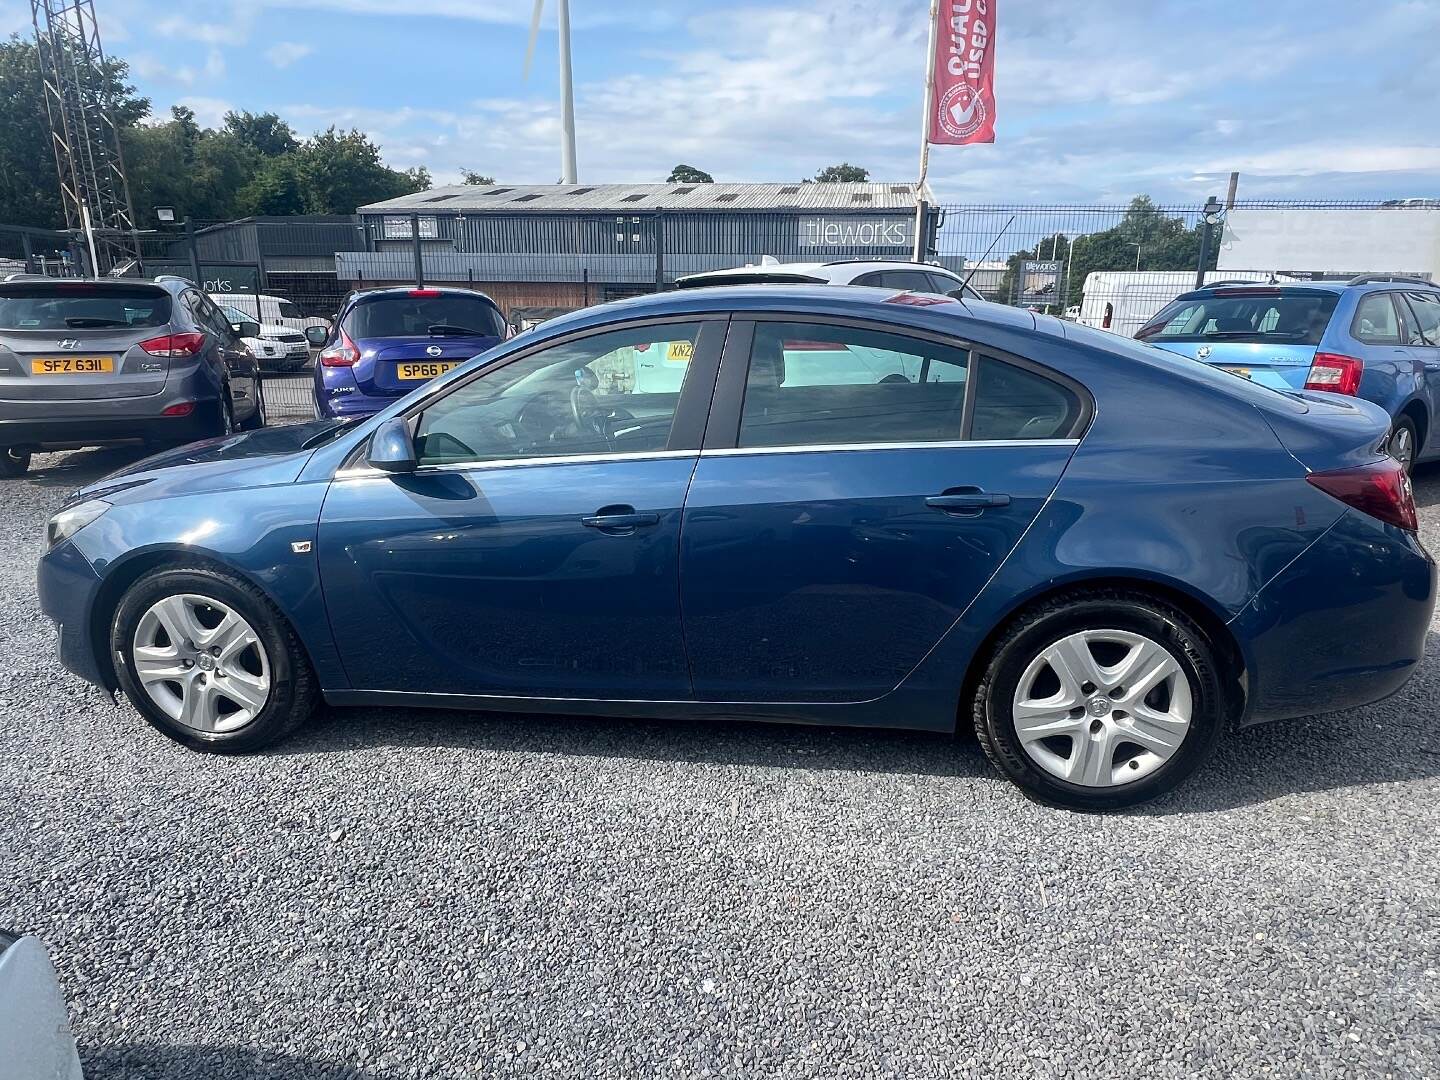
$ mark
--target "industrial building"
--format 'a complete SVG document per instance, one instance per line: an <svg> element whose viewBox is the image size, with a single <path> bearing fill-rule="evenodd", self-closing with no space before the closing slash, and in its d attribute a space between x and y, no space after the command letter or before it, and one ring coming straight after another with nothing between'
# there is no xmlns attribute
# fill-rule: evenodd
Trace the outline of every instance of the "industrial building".
<svg viewBox="0 0 1440 1080"><path fill-rule="evenodd" d="M336 253L337 278L355 287L415 281L415 236L423 256L423 279L438 284L467 284L487 292L512 316L519 310L565 310L667 286L685 274L743 265L769 255L783 261L824 261L849 258L906 259L913 254L917 191L915 183L855 183L487 186L467 185L439 188L359 208L365 249ZM918 194L928 204L929 191L921 187Z"/></svg>

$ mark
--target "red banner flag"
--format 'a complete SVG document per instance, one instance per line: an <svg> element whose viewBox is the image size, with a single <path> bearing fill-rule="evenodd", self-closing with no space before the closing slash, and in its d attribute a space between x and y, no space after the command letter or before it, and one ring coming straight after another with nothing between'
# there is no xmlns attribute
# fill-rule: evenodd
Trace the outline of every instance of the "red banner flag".
<svg viewBox="0 0 1440 1080"><path fill-rule="evenodd" d="M934 53L930 59L933 83L928 139L930 143L957 145L994 142L996 110L994 87L994 40L997 0L939 0Z"/></svg>

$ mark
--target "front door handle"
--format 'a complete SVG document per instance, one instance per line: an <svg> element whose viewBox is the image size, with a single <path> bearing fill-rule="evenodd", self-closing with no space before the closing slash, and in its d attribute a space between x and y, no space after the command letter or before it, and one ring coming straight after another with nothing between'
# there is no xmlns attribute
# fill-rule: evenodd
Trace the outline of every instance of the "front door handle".
<svg viewBox="0 0 1440 1080"><path fill-rule="evenodd" d="M987 493L977 489L950 491L939 495L927 497L925 501L927 506L949 514L960 516L977 516L986 509L1009 506L1012 498L1006 494Z"/></svg>
<svg viewBox="0 0 1440 1080"><path fill-rule="evenodd" d="M618 535L628 534L638 527L656 526L659 521L659 513L637 513L631 505L615 505L601 508L595 514L580 518L583 526Z"/></svg>

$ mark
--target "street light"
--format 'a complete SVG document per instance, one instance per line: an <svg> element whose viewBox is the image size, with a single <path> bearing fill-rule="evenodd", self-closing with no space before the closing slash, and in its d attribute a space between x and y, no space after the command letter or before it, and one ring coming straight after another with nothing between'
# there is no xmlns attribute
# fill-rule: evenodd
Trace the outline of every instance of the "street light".
<svg viewBox="0 0 1440 1080"><path fill-rule="evenodd" d="M1211 228L1222 222L1224 217L1224 208L1218 198L1212 195L1207 200L1201 212L1201 231L1196 281L1196 288L1203 287L1211 252L1212 239Z"/></svg>
<svg viewBox="0 0 1440 1080"><path fill-rule="evenodd" d="M183 221L194 284L204 290L204 280L200 267L192 220L188 215ZM177 210L172 206L155 206L153 210L159 223L163 225L174 225L177 220Z"/></svg>
<svg viewBox="0 0 1440 1080"><path fill-rule="evenodd" d="M1135 246L1137 250L1135 266L1135 271L1139 273L1140 267L1140 261L1143 245L1139 243L1133 243L1128 246Z"/></svg>

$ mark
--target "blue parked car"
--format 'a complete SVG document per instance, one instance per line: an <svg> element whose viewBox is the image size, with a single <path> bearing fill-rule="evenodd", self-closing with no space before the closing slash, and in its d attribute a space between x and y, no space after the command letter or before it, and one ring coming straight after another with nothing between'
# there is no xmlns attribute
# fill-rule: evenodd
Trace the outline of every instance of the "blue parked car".
<svg viewBox="0 0 1440 1080"><path fill-rule="evenodd" d="M693 290L613 303L556 319L421 387L368 420L275 429L202 443L133 466L83 489L51 520L38 585L66 667L101 686L118 687L159 730L200 751L248 751L286 737L318 704L431 706L583 714L734 718L948 731L972 725L993 765L1036 799L1065 806L1111 809L1162 794L1191 775L1232 728L1365 704L1400 688L1420 662L1435 595L1435 567L1420 543L1408 478L1383 448L1389 418L1374 404L1333 394L1280 393L1124 339L1011 308L869 289L769 286Z"/></svg>
<svg viewBox="0 0 1440 1080"><path fill-rule="evenodd" d="M1432 422L1440 408L1440 286L1421 279L1368 275L1342 283L1212 285L1178 297L1136 334L1137 338L1278 389L1311 389L1358 396L1382 406L1392 419L1391 453L1409 470L1416 462L1440 458L1440 438L1431 439Z"/></svg>
<svg viewBox="0 0 1440 1080"><path fill-rule="evenodd" d="M357 292L348 297L330 328L312 328L306 336L321 349L314 367L314 397L317 418L369 416L425 382L501 342L507 335L507 324L497 305L485 294L458 288L390 288Z"/></svg>

